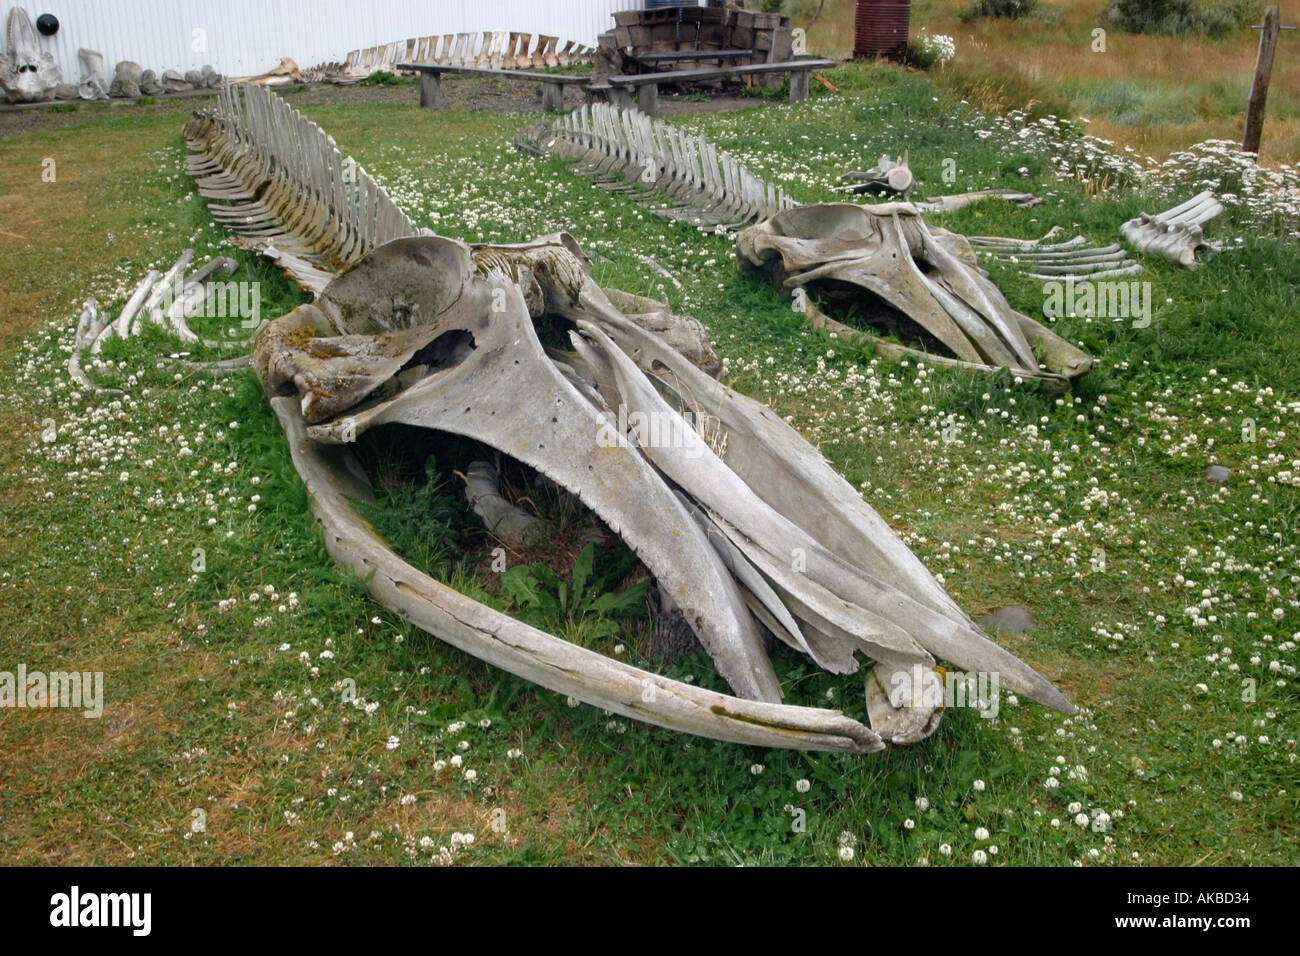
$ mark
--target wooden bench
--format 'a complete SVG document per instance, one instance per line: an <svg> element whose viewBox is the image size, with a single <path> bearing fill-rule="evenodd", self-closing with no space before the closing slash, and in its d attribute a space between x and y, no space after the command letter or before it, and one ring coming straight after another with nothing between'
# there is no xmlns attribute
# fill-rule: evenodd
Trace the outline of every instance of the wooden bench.
<svg viewBox="0 0 1300 956"><path fill-rule="evenodd" d="M629 58L644 66L651 67L664 63L717 60L720 66L725 61L741 60L751 58L755 55L754 50L744 49L690 49L684 50L628 54Z"/></svg>
<svg viewBox="0 0 1300 956"><path fill-rule="evenodd" d="M578 85L584 87L591 83L591 77L517 70L418 63L398 63L396 69L421 73L420 107L440 109L443 105L440 83L440 76L444 74L464 74L485 75L524 80L541 84L541 105L544 110L558 111L563 109L563 93L565 85Z"/></svg>
<svg viewBox="0 0 1300 956"><path fill-rule="evenodd" d="M787 72L790 76L790 102L801 102L808 99L811 70L833 68L837 63L828 59L805 58L771 63L713 67L675 71L666 71L634 75L611 75L602 78L603 82L587 86L589 94L606 93L613 104L623 108L630 107L632 90L639 87L638 104L641 111L649 115L656 115L658 111L658 87L660 83L693 82Z"/></svg>

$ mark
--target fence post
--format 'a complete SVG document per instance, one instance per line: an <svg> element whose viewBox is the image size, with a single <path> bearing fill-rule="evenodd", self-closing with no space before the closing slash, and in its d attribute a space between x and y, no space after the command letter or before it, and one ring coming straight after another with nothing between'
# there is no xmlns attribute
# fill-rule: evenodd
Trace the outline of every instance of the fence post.
<svg viewBox="0 0 1300 956"><path fill-rule="evenodd" d="M1280 27L1280 9L1276 4L1267 9L1263 21L1256 65L1248 102L1242 147L1244 151L1258 154L1259 150L1267 95Z"/></svg>

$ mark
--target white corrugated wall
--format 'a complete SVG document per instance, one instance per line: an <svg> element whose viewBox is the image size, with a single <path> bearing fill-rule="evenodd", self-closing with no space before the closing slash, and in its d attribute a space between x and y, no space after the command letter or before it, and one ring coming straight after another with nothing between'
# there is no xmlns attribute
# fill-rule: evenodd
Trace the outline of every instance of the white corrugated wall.
<svg viewBox="0 0 1300 956"><path fill-rule="evenodd" d="M86 47L103 55L109 80L118 60L133 60L146 69L187 71L210 63L219 73L235 76L263 73L288 55L303 68L341 59L351 50L431 34L502 29L546 34L594 46L597 34L613 28L612 12L642 7L640 0L563 0L549 3L536 0L36 0L26 8L34 21L41 12L58 16L61 30L52 38L40 37L43 48L54 54L67 82L78 82L81 72L77 48Z"/></svg>

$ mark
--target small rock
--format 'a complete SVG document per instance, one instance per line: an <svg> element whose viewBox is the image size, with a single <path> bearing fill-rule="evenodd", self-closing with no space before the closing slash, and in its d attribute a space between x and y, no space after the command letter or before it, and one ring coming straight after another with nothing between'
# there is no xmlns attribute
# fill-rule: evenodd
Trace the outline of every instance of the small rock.
<svg viewBox="0 0 1300 956"><path fill-rule="evenodd" d="M1204 474L1205 480L1211 483L1220 484L1227 482L1231 475L1231 470L1224 466L1215 464L1208 467Z"/></svg>
<svg viewBox="0 0 1300 956"><path fill-rule="evenodd" d="M1029 611L1023 607L1012 605L994 609L978 616L975 621L987 630L1010 634L1018 634L1035 628L1037 623Z"/></svg>
<svg viewBox="0 0 1300 956"><path fill-rule="evenodd" d="M165 92L165 88L158 82L157 74L152 70L144 70L141 77L139 85L142 92L147 95L157 95Z"/></svg>
<svg viewBox="0 0 1300 956"><path fill-rule="evenodd" d="M161 78L161 84L168 90L174 92L180 92L193 88L179 72L170 69L164 71Z"/></svg>
<svg viewBox="0 0 1300 956"><path fill-rule="evenodd" d="M109 92L110 96L116 98L137 98L142 94L139 85L119 77L115 77L110 85Z"/></svg>
<svg viewBox="0 0 1300 956"><path fill-rule="evenodd" d="M134 85L139 86L142 80L143 70L139 64L132 61L120 61L116 64L115 71L115 78Z"/></svg>
<svg viewBox="0 0 1300 956"><path fill-rule="evenodd" d="M59 100L76 100L80 98L80 93L77 85L66 83L61 83L55 89L55 98Z"/></svg>
<svg viewBox="0 0 1300 956"><path fill-rule="evenodd" d="M198 70L189 70L184 75L185 81L195 88L203 87L204 81L202 73Z"/></svg>

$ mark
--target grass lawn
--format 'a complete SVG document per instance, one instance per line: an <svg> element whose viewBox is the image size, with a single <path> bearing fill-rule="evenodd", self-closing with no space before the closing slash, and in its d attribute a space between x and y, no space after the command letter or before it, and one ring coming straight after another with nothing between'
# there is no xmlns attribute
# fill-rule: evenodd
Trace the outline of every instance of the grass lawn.
<svg viewBox="0 0 1300 956"><path fill-rule="evenodd" d="M566 228L595 259L598 282L657 297L707 323L732 383L788 415L901 534L968 612L1017 603L1033 611L1036 629L1000 639L1081 705L1072 719L1003 694L995 719L955 709L927 742L869 757L765 751L676 735L579 706L480 663L397 621L327 560L281 434L251 374L215 379L158 361L182 347L158 333L109 347L95 376L127 393L118 401L77 392L64 370L81 301L92 293L115 314L148 268L166 268L184 248L233 254L261 284L263 316L278 316L300 299L271 268L227 245L183 172L179 117L115 111L96 123L0 141L0 640L0 668L103 670L106 684L102 719L57 710L0 712L0 860L44 864L597 863L838 864L847 844L854 864L967 865L983 849L989 864L1295 864L1300 783L1296 752L1300 371L1295 360L1300 251L1231 213L1210 227L1230 248L1193 272L1145 259L1156 312L1149 328L1107 318L1061 317L1053 328L1101 359L1072 395L1049 395L999 379L872 359L805 326L771 285L736 271L733 240L657 219L627 199L512 149L513 134L538 116L417 110L413 102L310 107L306 112L373 173L414 220L450 237L511 242ZM1123 188L1101 193L1055 175L1057 158L1034 140L986 134L992 123L925 76L858 67L832 74L841 91L805 103L679 118L803 201L830 200L837 174L908 146L924 192L1019 186L1049 199L1033 210L986 203L936 221L960 233L1039 236L1053 223L1109 243L1124 220L1160 202ZM477 553L408 533L416 515L429 516L406 455L372 446L391 530L457 587L497 602ZM863 717L863 675L831 677L784 650L775 659L789 702L830 705ZM645 622L577 635L594 646L650 666ZM1041 315L1042 285L1003 269L993 274L1016 308ZM677 660L667 672L722 688L705 656ZM1212 462L1233 470L1224 485L1202 479ZM235 339L240 331L208 319L207 335ZM680 279L679 291L640 257L651 257ZM946 157L956 158L957 183L940 183Z"/></svg>

